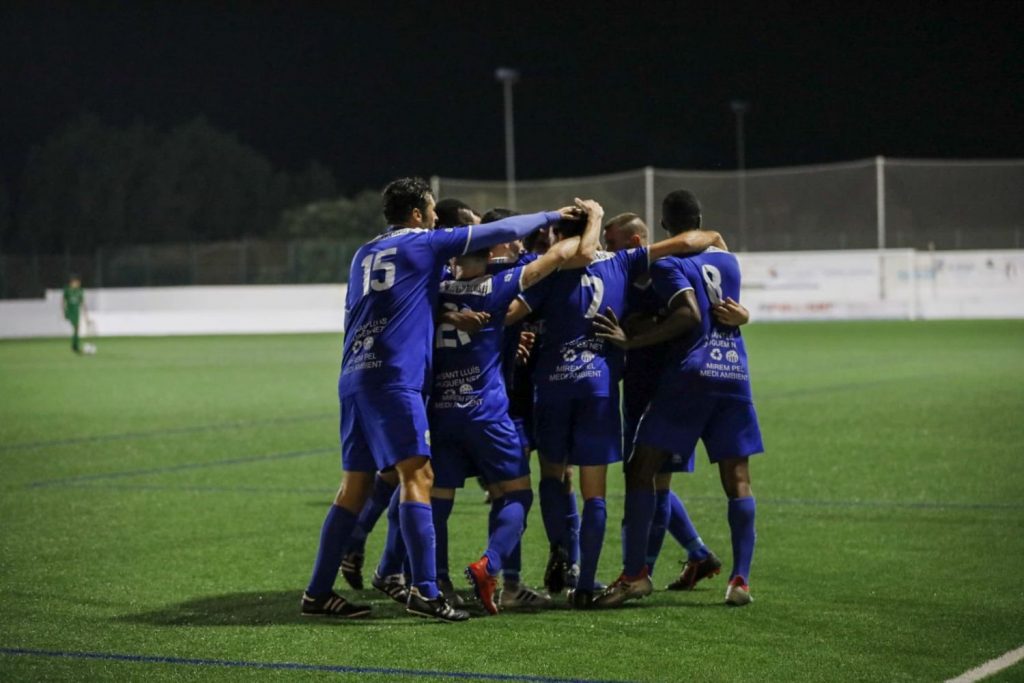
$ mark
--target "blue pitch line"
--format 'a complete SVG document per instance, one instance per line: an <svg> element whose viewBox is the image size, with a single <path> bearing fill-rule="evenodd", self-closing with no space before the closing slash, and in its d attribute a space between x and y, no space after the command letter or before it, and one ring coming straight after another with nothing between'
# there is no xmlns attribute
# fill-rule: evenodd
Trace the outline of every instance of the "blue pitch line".
<svg viewBox="0 0 1024 683"><path fill-rule="evenodd" d="M225 430L235 428L253 426L275 425L319 420L329 418L337 419L337 414L320 414L282 418L278 418L256 421L240 421L155 430L104 434L87 437L83 437L8 444L0 444L0 452L19 450L28 450L41 448L89 443L149 438L159 436L166 436Z"/></svg>
<svg viewBox="0 0 1024 683"><path fill-rule="evenodd" d="M758 498L757 502L772 505L865 508L951 509L1024 509L1024 503L977 503L914 501L870 501L842 500L788 499L767 499ZM712 496L681 496L684 501L721 502L724 498Z"/></svg>
<svg viewBox="0 0 1024 683"><path fill-rule="evenodd" d="M111 653L58 651L21 648L0 648L0 654L57 658L114 661L137 663L182 665L258 669L311 671L350 674L378 674L391 676L451 678L465 680L510 681L522 681L530 683L625 683L615 681L592 679L573 679L528 675L501 674L376 667L365 667L338 665L324 665L288 662L268 662L190 658Z"/></svg>
<svg viewBox="0 0 1024 683"><path fill-rule="evenodd" d="M67 477L39 481L28 484L28 488L37 488L58 485L75 484L81 482L145 475L250 463L297 458L337 451L337 447L331 447L244 457L204 462L198 462L152 468L118 471L105 473Z"/></svg>
<svg viewBox="0 0 1024 683"><path fill-rule="evenodd" d="M758 503L765 505L860 508L871 509L901 508L910 509L984 509L1013 510L1024 509L1024 503L986 503L926 501L919 502L907 501L873 501L758 498ZM331 494L334 488L261 487L257 486L233 485L219 486L215 485L167 484L93 484L83 480L52 481L52 485L60 485L83 488L126 490L154 490L196 492L265 494L269 493L292 494ZM723 497L711 496L682 496L685 502L695 501L716 503L724 501ZM30 483L31 488L39 485ZM42 484L50 485L50 481Z"/></svg>

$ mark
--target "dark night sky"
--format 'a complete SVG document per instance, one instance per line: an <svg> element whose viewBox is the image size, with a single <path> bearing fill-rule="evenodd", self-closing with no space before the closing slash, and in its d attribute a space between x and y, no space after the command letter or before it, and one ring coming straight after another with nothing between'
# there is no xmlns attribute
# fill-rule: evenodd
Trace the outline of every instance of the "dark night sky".
<svg viewBox="0 0 1024 683"><path fill-rule="evenodd" d="M410 173L489 178L503 177L502 99L492 71L501 64L520 68L523 77L516 89L518 175L524 178L601 173L651 165L673 168L731 168L735 162L733 117L727 103L737 95L748 99L748 165L769 166L860 158L876 155L957 158L1024 157L1024 2L797 3L763 1L756 3L688 2L545 3L397 3L3 2L0 6L0 173L11 183L20 175L30 146L85 110L117 126L139 120L169 126L201 114L268 156L279 167L295 171L314 158L330 166L346 190L378 186L391 177Z"/></svg>

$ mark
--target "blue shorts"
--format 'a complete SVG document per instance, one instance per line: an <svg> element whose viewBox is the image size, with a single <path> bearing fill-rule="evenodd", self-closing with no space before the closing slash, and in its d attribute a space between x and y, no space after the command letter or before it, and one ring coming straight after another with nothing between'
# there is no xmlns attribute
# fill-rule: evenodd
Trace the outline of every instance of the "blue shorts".
<svg viewBox="0 0 1024 683"><path fill-rule="evenodd" d="M529 475L529 460L524 456L521 442L510 417L503 420L488 422L450 422L434 421L434 442L432 464L434 472L434 487L439 488L462 488L466 479L475 476L480 476L489 484L512 480Z"/></svg>
<svg viewBox="0 0 1024 683"><path fill-rule="evenodd" d="M589 466L610 464L622 460L622 435L618 392L613 396L538 400L534 410L536 444L541 455L547 462Z"/></svg>
<svg viewBox="0 0 1024 683"><path fill-rule="evenodd" d="M624 454L626 461L630 458L638 425L646 408L656 392L657 382L651 372L630 371L628 365L623 380L623 396L622 403L624 446ZM694 472L695 450L691 450L688 456L675 452L666 460L661 469L660 473Z"/></svg>
<svg viewBox="0 0 1024 683"><path fill-rule="evenodd" d="M532 424L532 420L516 417L511 417L512 421L520 440L524 454L528 457L534 448L534 444Z"/></svg>
<svg viewBox="0 0 1024 683"><path fill-rule="evenodd" d="M683 392L670 390L660 390L642 417L637 430L636 443L653 446L675 453L687 453L692 451L699 440L703 442L711 462L718 462L727 458L746 457L763 452L763 443L754 406L750 402L729 397L700 396L692 391Z"/></svg>
<svg viewBox="0 0 1024 683"><path fill-rule="evenodd" d="M398 462L411 457L431 455L430 436L424 396L415 389L383 388L378 390L361 392L341 398L341 425L342 466L345 471L369 472L392 469Z"/></svg>

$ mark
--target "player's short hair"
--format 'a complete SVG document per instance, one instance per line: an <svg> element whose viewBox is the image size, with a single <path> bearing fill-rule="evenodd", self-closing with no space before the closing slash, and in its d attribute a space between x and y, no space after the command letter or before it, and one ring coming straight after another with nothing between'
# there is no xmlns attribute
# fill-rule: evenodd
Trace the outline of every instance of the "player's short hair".
<svg viewBox="0 0 1024 683"><path fill-rule="evenodd" d="M694 193L688 190L675 190L664 197L662 204L662 226L673 234L689 230L701 228L702 209L700 202Z"/></svg>
<svg viewBox="0 0 1024 683"><path fill-rule="evenodd" d="M436 227L440 228L447 227L455 227L465 225L465 222L460 217L460 211L467 211L471 213L476 213L467 203L455 198L445 198L438 201L435 207L437 218Z"/></svg>
<svg viewBox="0 0 1024 683"><path fill-rule="evenodd" d="M621 230L631 236L635 235L640 237L643 241L647 239L647 226L637 214L627 212L612 217L605 225L603 230Z"/></svg>
<svg viewBox="0 0 1024 683"><path fill-rule="evenodd" d="M402 223L409 219L414 209L418 209L425 214L429 201L432 197L432 191L426 180L418 177L406 177L394 180L385 187L382 197L383 201L383 211L386 221L392 225Z"/></svg>
<svg viewBox="0 0 1024 683"><path fill-rule="evenodd" d="M485 212L481 218L481 224L489 223L513 216L520 215L520 213L507 208L496 207Z"/></svg>
<svg viewBox="0 0 1024 683"><path fill-rule="evenodd" d="M556 236L560 239L564 239L582 235L586 227L588 218L586 213L580 213L579 215L566 218L562 218L553 226L553 230Z"/></svg>

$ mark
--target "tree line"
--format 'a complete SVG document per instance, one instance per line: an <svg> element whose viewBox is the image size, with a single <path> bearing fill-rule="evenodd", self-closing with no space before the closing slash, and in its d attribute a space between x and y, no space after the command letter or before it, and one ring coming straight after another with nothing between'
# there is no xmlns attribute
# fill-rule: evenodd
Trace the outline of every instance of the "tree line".
<svg viewBox="0 0 1024 683"><path fill-rule="evenodd" d="M7 253L87 253L104 246L177 242L200 242L249 238L282 239L348 237L376 234L382 224L379 193L367 190L352 197L340 197L331 169L315 161L296 174L275 169L266 157L231 134L220 130L201 117L166 130L141 122L124 128L107 125L88 113L63 127L31 150L21 178L14 189L0 184L0 249Z"/></svg>

